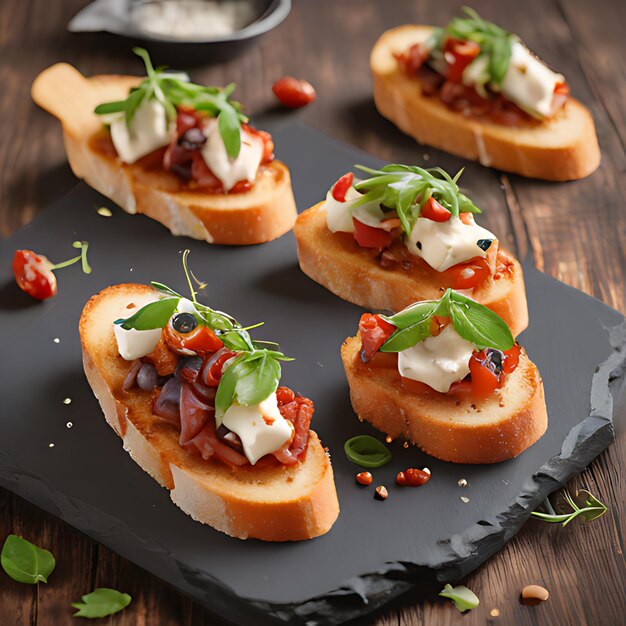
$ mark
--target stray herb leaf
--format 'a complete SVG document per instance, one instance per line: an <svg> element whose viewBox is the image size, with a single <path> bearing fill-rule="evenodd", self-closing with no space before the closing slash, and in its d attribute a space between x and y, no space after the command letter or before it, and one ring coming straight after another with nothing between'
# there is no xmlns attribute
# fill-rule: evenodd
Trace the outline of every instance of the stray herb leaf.
<svg viewBox="0 0 626 626"><path fill-rule="evenodd" d="M452 600L459 611L462 612L476 608L479 604L479 599L470 589L465 586L461 585L453 587L449 584L446 584L443 590L438 595Z"/></svg>
<svg viewBox="0 0 626 626"><path fill-rule="evenodd" d="M582 489L576 494L586 494L584 501L585 507L579 507L566 489L563 493L564 498L572 510L570 513L561 514L557 514L553 512L545 513L534 511L530 515L547 522L554 523L562 523L563 527L571 522L575 518L580 516L584 521L589 522L601 517L607 510L607 506L598 499L586 489ZM546 500L549 505L549 499Z"/></svg>
<svg viewBox="0 0 626 626"><path fill-rule="evenodd" d="M54 557L50 552L35 545L21 537L11 534L5 540L0 557L0 561L3 569L10 577L18 582L29 584L35 584L41 582L47 583L49 576L55 568L56 563Z"/></svg>
<svg viewBox="0 0 626 626"><path fill-rule="evenodd" d="M132 599L130 595L110 588L97 588L92 592L82 596L82 602L75 602L70 605L80 610L74 614L74 617L83 617L92 619L105 617L116 613L122 610L129 605Z"/></svg>
<svg viewBox="0 0 626 626"><path fill-rule="evenodd" d="M346 441L344 445L344 451L349 460L357 465L367 468L377 468L383 466L391 460L391 454L387 447L377 439L368 435L359 435Z"/></svg>

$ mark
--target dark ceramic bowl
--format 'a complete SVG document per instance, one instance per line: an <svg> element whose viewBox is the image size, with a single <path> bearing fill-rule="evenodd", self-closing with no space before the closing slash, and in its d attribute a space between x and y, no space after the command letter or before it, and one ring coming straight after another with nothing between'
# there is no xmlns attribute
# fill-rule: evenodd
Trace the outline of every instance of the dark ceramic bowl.
<svg viewBox="0 0 626 626"><path fill-rule="evenodd" d="M185 39L178 37L157 34L143 30L133 15L137 3L132 0L95 0L72 19L68 25L68 30L77 33L90 33L90 38L96 33L106 33L147 48L156 63L165 63L170 64L178 62L207 64L227 60L242 51L259 37L279 25L288 15L291 9L291 0L248 0L252 6L253 19L237 31L229 34ZM105 37L110 43L112 48L117 48L121 42L115 42L109 37Z"/></svg>

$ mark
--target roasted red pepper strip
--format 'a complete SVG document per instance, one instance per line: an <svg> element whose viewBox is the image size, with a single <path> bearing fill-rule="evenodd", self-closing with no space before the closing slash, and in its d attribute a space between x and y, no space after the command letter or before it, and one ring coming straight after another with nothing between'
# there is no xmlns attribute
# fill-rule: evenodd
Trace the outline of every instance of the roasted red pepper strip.
<svg viewBox="0 0 626 626"><path fill-rule="evenodd" d="M378 350L393 333L397 329L394 325L383 319L380 315L376 314L364 313L361 317L359 324L359 328L362 346L361 355L361 359L365 362L371 360Z"/></svg>

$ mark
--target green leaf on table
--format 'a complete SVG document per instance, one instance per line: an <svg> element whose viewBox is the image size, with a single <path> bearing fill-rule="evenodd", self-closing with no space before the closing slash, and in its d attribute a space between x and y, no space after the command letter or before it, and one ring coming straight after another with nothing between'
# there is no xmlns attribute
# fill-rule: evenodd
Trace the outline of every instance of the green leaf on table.
<svg viewBox="0 0 626 626"><path fill-rule="evenodd" d="M53 556L50 552L35 545L21 537L11 534L6 538L0 557L0 561L3 569L9 576L18 582L29 584L35 584L41 582L47 583L47 579L54 569L56 564Z"/></svg>
<svg viewBox="0 0 626 626"><path fill-rule="evenodd" d="M453 587L449 584L446 584L443 590L438 595L452 600L459 611L462 612L476 608L479 604L479 599L470 589L465 586L461 585Z"/></svg>
<svg viewBox="0 0 626 626"><path fill-rule="evenodd" d="M120 611L129 605L132 599L130 595L108 588L97 588L92 592L82 596L82 602L75 602L70 605L80 610L74 614L74 617L83 617L92 619L105 617L111 615Z"/></svg>
<svg viewBox="0 0 626 626"><path fill-rule="evenodd" d="M165 327L176 309L180 300L178 296L155 301L144 306L129 318L116 320L115 323L119 325L126 330L134 329L137 330L151 330Z"/></svg>
<svg viewBox="0 0 626 626"><path fill-rule="evenodd" d="M391 460L391 454L387 447L377 439L368 435L359 435L346 441L344 445L344 451L349 460L357 465L367 468L377 468L383 466Z"/></svg>
<svg viewBox="0 0 626 626"><path fill-rule="evenodd" d="M586 489L582 489L576 494L587 494L584 498L585 507L579 507L566 489L563 492L563 497L571 509L571 512L562 514L555 513L547 497L544 504L549 513L545 513L536 511L531 512L531 515L537 518L550 523L561 523L565 527L577 517L581 517L584 521L589 522L601 517L607 510L607 506L598 499Z"/></svg>

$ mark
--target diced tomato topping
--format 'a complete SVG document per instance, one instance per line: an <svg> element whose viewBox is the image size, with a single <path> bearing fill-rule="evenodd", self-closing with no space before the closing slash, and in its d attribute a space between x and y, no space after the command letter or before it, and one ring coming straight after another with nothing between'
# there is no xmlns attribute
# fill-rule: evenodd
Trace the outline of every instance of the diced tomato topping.
<svg viewBox="0 0 626 626"><path fill-rule="evenodd" d="M479 398L483 398L493 393L500 383L499 376L490 369L487 364L487 358L484 351L472 354L469 364L472 388L472 395Z"/></svg>
<svg viewBox="0 0 626 626"><path fill-rule="evenodd" d="M274 144L273 139L270 133L263 130L259 130L252 126L247 124L242 124L242 129L251 135L259 138L263 143L263 150L261 164L267 164L274 160Z"/></svg>
<svg viewBox="0 0 626 626"><path fill-rule="evenodd" d="M513 347L508 350L504 352L504 357L502 365L502 370L505 374L509 374L513 372L519 364L519 360L521 352L521 347L516 343Z"/></svg>
<svg viewBox="0 0 626 626"><path fill-rule="evenodd" d="M552 110L555 112L559 110L563 106L565 102L568 98L570 93L570 89L568 84L564 81L560 81L555 86L552 104Z"/></svg>
<svg viewBox="0 0 626 626"><path fill-rule="evenodd" d="M446 279L453 289L471 289L483 283L491 274L491 269L486 259L481 257L476 257L468 262L455 265L445 271Z"/></svg>
<svg viewBox="0 0 626 626"><path fill-rule="evenodd" d="M427 47L419 44L414 44L405 52L400 54L396 54L395 57L399 65L403 72L409 75L416 74L431 54Z"/></svg>
<svg viewBox="0 0 626 626"><path fill-rule="evenodd" d="M465 69L478 55L480 51L480 46L476 43L472 41L461 40L448 37L444 44L444 58L448 64L446 74L447 80L457 83L462 82L463 73Z"/></svg>
<svg viewBox="0 0 626 626"><path fill-rule="evenodd" d="M194 352L201 356L210 353L215 352L223 347L223 343L209 327L199 324L195 329L188 333L180 333L175 330L170 322L164 329L164 339L169 349L176 353L184 355L187 350Z"/></svg>
<svg viewBox="0 0 626 626"><path fill-rule="evenodd" d="M354 178L354 174L351 172L349 172L340 177L337 182L333 185L332 190L332 196L336 201L341 202L345 202L347 192L353 183Z"/></svg>
<svg viewBox="0 0 626 626"><path fill-rule="evenodd" d="M21 289L32 297L39 300L44 300L54 296L57 292L57 283L55 275L51 269L52 265L48 259L43 255L39 255L30 250L17 250L15 253L12 266L13 274L18 285Z"/></svg>
<svg viewBox="0 0 626 626"><path fill-rule="evenodd" d="M164 339L164 335L163 332L154 350L144 358L155 366L156 369L159 376L169 376L175 373L178 362L178 358L168 347Z"/></svg>
<svg viewBox="0 0 626 626"><path fill-rule="evenodd" d="M366 362L372 359L379 349L397 328L377 314L364 313L361 317L359 324L359 329L362 346L361 355L361 359Z"/></svg>
<svg viewBox="0 0 626 626"><path fill-rule="evenodd" d="M364 248L383 249L389 246L393 240L393 234L381 228L372 227L361 222L355 218L353 218L354 229L354 238L359 245Z"/></svg>
<svg viewBox="0 0 626 626"><path fill-rule="evenodd" d="M203 383L210 387L218 387L223 372L222 372L225 362L237 355L236 353L229 350L223 350L220 354L210 358L207 364L208 366L203 369Z"/></svg>
<svg viewBox="0 0 626 626"><path fill-rule="evenodd" d="M469 225L473 223L473 217L471 212L463 212L459 214L459 217L462 223L466 225Z"/></svg>
<svg viewBox="0 0 626 626"><path fill-rule="evenodd" d="M420 216L436 222L445 222L449 220L451 216L451 212L443 206L431 195L420 210Z"/></svg>

